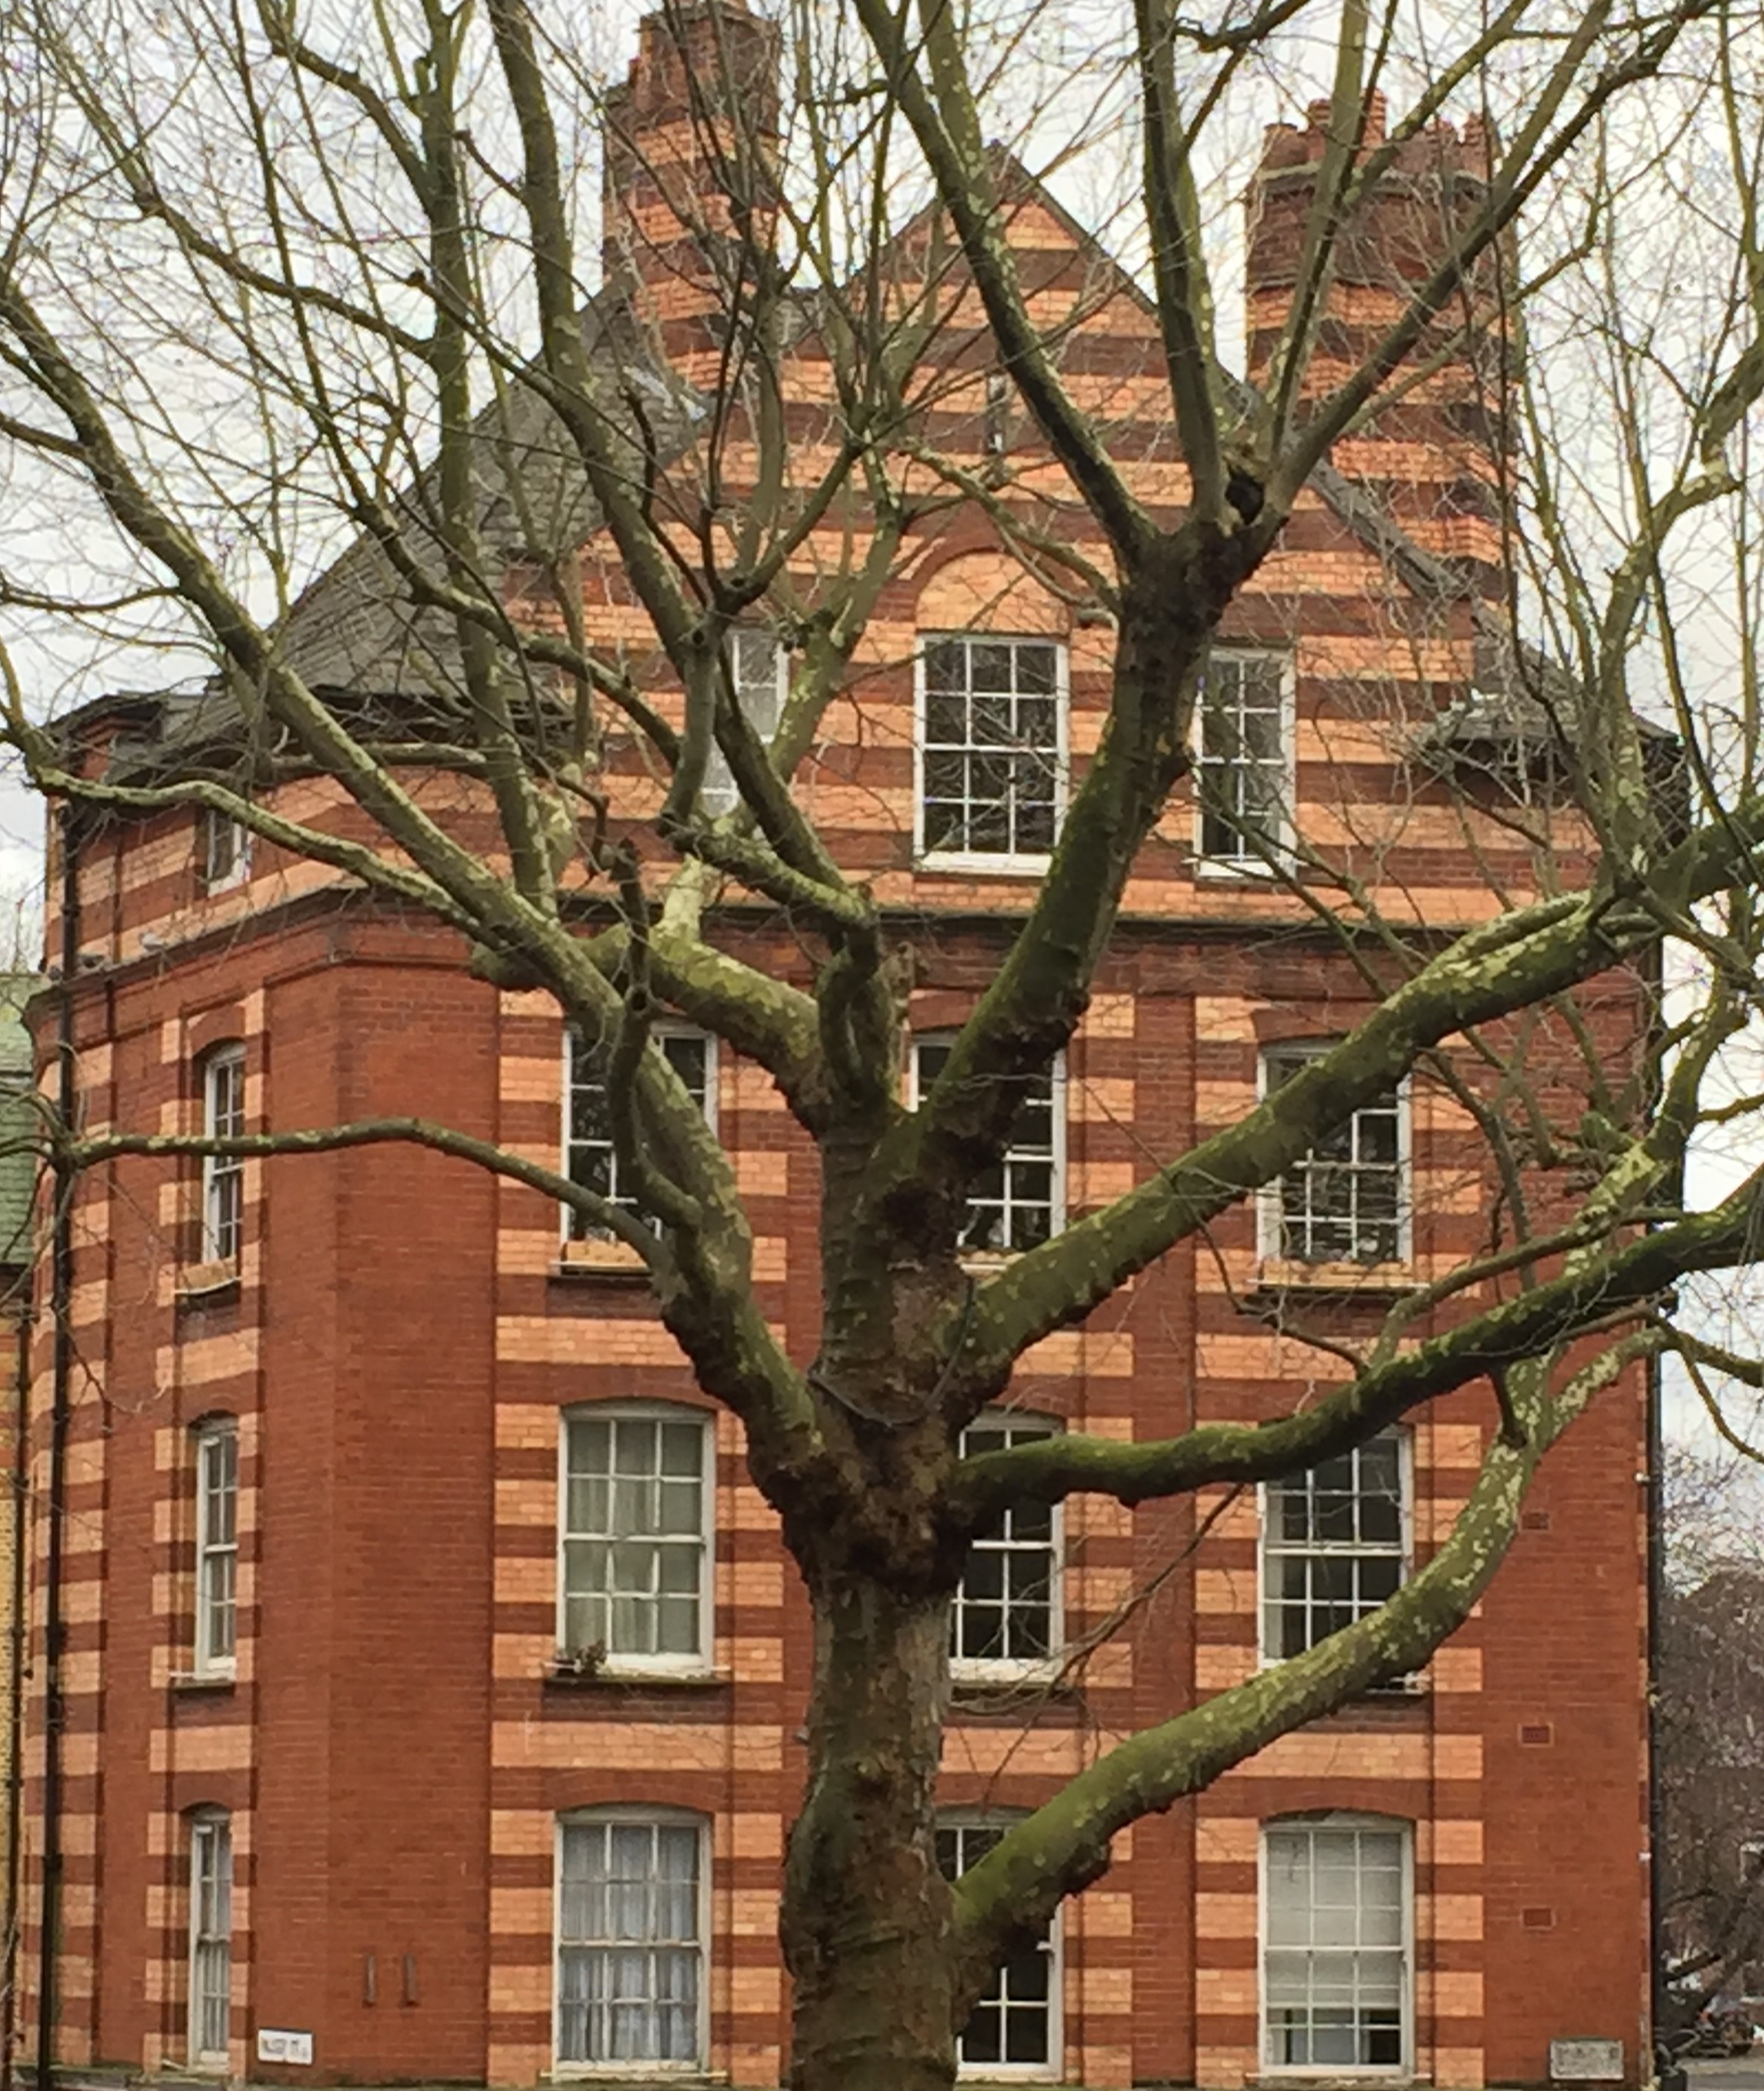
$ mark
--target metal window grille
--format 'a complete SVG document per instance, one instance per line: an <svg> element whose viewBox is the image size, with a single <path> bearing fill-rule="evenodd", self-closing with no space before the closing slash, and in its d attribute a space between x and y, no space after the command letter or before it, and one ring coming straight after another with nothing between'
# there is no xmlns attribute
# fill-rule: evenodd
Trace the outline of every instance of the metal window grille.
<svg viewBox="0 0 1764 2091"><path fill-rule="evenodd" d="M966 1252L1006 1253L1026 1250L1049 1240L1063 1223L1060 1205L1058 1094L1063 1089L1055 1068L1025 1080L1002 1157L970 1184L960 1248ZM951 1047L946 1040L919 1040L915 1046L915 1096L922 1098L934 1085L947 1061Z"/></svg>
<svg viewBox="0 0 1764 2091"><path fill-rule="evenodd" d="M1284 657L1277 654L1214 649L1208 657L1197 693L1199 721L1197 796L1199 810L1199 854L1205 860L1227 863L1262 863L1284 843L1287 831L1291 767Z"/></svg>
<svg viewBox="0 0 1764 2091"><path fill-rule="evenodd" d="M557 2058L561 2063L673 2063L691 2067L701 2063L701 1833L697 1826L628 1819L565 1824L560 1842L557 1992Z"/></svg>
<svg viewBox="0 0 1764 2091"><path fill-rule="evenodd" d="M567 1092L565 1129L565 1170L572 1182L630 1211L636 1209L634 1194L621 1182L606 1081L606 1047L601 1043L590 1044L573 1031L567 1034ZM655 1034L654 1041L706 1118L712 1116L713 1044L706 1034L684 1030L669 1030ZM606 1232L572 1207L564 1209L569 1240L603 1238Z"/></svg>
<svg viewBox="0 0 1764 2091"><path fill-rule="evenodd" d="M230 1668L235 1656L238 1464L237 1429L229 1424L205 1428L196 1438L196 1598L195 1658L198 1671Z"/></svg>
<svg viewBox="0 0 1764 2091"><path fill-rule="evenodd" d="M231 2001L232 1860L230 1821L223 1815L203 1815L193 1819L191 1833L191 1921L189 2037L190 2061L196 2066L225 2065L228 2058Z"/></svg>
<svg viewBox="0 0 1764 2091"><path fill-rule="evenodd" d="M1344 1123L1321 1137L1310 1151L1280 1179L1273 1190L1278 1215L1277 1254L1297 1261L1378 1264L1399 1261L1403 1254L1405 1211L1403 1098L1393 1091L1362 1106ZM1315 1055L1310 1050L1288 1050L1266 1056L1267 1089L1270 1094Z"/></svg>
<svg viewBox="0 0 1764 2091"><path fill-rule="evenodd" d="M239 1156L205 1156L202 1168L203 1257L205 1261L237 1261L240 1251L243 1225L244 1159ZM245 1131L244 1051L230 1047L209 1056L204 1067L204 1132L210 1138L237 1137Z"/></svg>
<svg viewBox="0 0 1764 2091"><path fill-rule="evenodd" d="M589 1415L571 1417L566 1424L561 1645L567 1653L602 1648L608 1657L687 1666L703 1660L706 1428L697 1418L684 1415Z"/></svg>
<svg viewBox="0 0 1764 2091"><path fill-rule="evenodd" d="M975 2006L958 2041L959 2063L964 2072L987 2076L1008 2072L1040 2076L1050 2072L1059 2059L1055 2052L1055 2007L1060 1978L1056 1934L1050 1924L1033 1942L1016 1947L1000 1965ZM936 1832L937 1862L947 1879L958 1879L998 1843L1003 1828L996 1823L955 1822L940 1823Z"/></svg>
<svg viewBox="0 0 1764 2091"><path fill-rule="evenodd" d="M1005 1511L996 1527L974 1540L952 1603L951 1654L956 1663L977 1668L1014 1666L1045 1662L1059 1647L1059 1624L1055 1614L1056 1534L1053 1506L1020 1503ZM960 1449L964 1458L1005 1450L1053 1434L1055 1426L1046 1419L984 1416L964 1432Z"/></svg>
<svg viewBox="0 0 1764 2091"><path fill-rule="evenodd" d="M733 692L740 709L761 740L769 745L778 729L787 692L787 653L775 634L761 630L736 630L728 636L727 658ZM713 817L727 813L737 805L740 797L726 757L713 744L700 795L701 809Z"/></svg>
<svg viewBox="0 0 1764 2091"><path fill-rule="evenodd" d="M252 834L235 818L212 808L204 808L201 817L201 856L203 884L206 890L216 891L241 882L250 874Z"/></svg>
<svg viewBox="0 0 1764 2091"><path fill-rule="evenodd" d="M1406 1942L1406 1834L1399 1829L1292 1824L1270 1827L1265 1834L1266 1903L1263 1968L1266 2063L1271 2067L1318 2070L1401 2070L1406 2059L1409 2008Z"/></svg>
<svg viewBox="0 0 1764 2091"><path fill-rule="evenodd" d="M1406 1570L1405 1464L1399 1438L1385 1434L1303 1474L1266 1485L1263 1536L1263 1654L1272 1661L1296 1656L1385 1603L1401 1585Z"/></svg>
<svg viewBox="0 0 1764 2091"><path fill-rule="evenodd" d="M1059 649L1048 640L968 637L932 640L923 653L922 838L926 853L1037 858L1050 851L1055 838L1060 788Z"/></svg>

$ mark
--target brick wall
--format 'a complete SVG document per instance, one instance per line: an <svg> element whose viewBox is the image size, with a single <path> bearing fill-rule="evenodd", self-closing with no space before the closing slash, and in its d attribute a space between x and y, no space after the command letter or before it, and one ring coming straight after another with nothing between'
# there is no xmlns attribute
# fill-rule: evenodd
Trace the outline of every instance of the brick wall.
<svg viewBox="0 0 1764 2091"><path fill-rule="evenodd" d="M701 1403L684 1360L628 1273L559 1263L558 1217L537 1192L394 1147L251 1166L238 1282L191 1295L197 1174L168 1163L122 1163L82 1185L76 1208L61 2060L157 2070L183 2057L187 2041L190 1811L230 1811L236 1878L231 2066L288 2082L446 2079L530 2085L550 2070L555 1821L595 1802L690 1808L711 1826L711 2065L737 2085L775 2083L787 2003L772 1931L786 1826L800 1788L809 1621L770 1515L746 1477L734 1422L716 1421L714 1667L706 1679L640 1686L552 1675L560 1417L581 1403L637 1398ZM1257 1849L1270 1817L1332 1808L1415 1826L1417 2070L1442 2086L1541 2080L1553 2036L1607 2035L1638 2056L1643 1895L1640 1463L1644 1390L1632 1376L1607 1395L1551 1459L1536 1517L1477 1615L1411 1696L1367 1702L1274 1748L1118 1842L1115 1867L1064 1918L1067 2081L1101 2087L1166 2080L1235 2088L1257 2075ZM116 828L80 867L83 945L106 963L81 994L79 1078L92 1125L194 1127L201 1055L224 1040L245 1051L248 1121L280 1127L418 1110L551 1160L559 1152L563 1034L543 995L499 994L469 978L451 935L375 912L319 869L264 846L238 887L205 895L192 832L173 816ZM1413 733L1468 684L1469 610L1417 601L1323 500L1307 495L1226 636L1291 647L1296 684L1297 821L1396 922L1434 932L1486 919L1499 890L1531 890L1539 854L1573 876L1579 838L1539 808L1538 848L1412 758ZM1253 1100L1259 1055L1272 1042L1338 1031L1365 1011L1366 989L1277 887L1207 876L1194 864L1194 809L1183 792L1148 847L1067 1065L1070 1183L1074 1206L1100 1202ZM993 975L1033 884L966 870L933 871L915 859L914 661L921 635L981 623L1067 648L1076 774L1097 746L1108 695L1109 632L1025 579L971 515L921 524L886 592L800 789L842 861L918 947L913 1018L921 1028L957 1021ZM962 1708L949 1729L944 1783L951 1805L1032 1806L1115 1738L1195 1703L1256 1662L1254 1505L1222 1494L1128 1512L1075 1503L1066 1513L1067 1636L1149 1593L1068 1684L1044 1703ZM1270 1325L1270 1273L1248 1205L1022 1360L1011 1399L1120 1438L1288 1411L1336 1369ZM1187 493L1159 406L1151 317L1050 201L1025 185L1010 226L1033 299L1067 321L1068 378L1132 460L1129 476L1154 512L1170 515ZM759 1303L796 1356L812 1349L817 1319L815 1156L761 1070L719 1054L718 1114L756 1233ZM1436 395L1358 436L1340 459L1436 550L1486 558L1494 455L1482 376L1443 373ZM192 1425L235 1416L240 1446L239 1646L228 1683L190 1682L195 1577ZM1418 1080L1412 1095L1418 1274L1447 1269L1480 1239L1487 1187L1461 1108ZM1437 1405L1412 1434L1420 1550L1447 1528L1493 1425L1492 1396L1471 1389ZM939 286L947 369L927 433L960 456L985 453L986 368L972 287L955 272ZM1250 275L1263 343L1315 126L1271 138ZM615 556L584 550L590 632L625 645L656 701L678 714ZM793 441L805 472L827 439L826 347L810 336L793 351ZM715 933L767 972L809 984L801 951L767 911L729 908ZM1391 270L1350 269L1330 321L1347 347L1387 312ZM438 778L426 801L493 863L501 860L481 792ZM1645 983L1614 979L1587 998L1620 1059L1632 1050ZM345 832L367 832L340 790L321 781L283 787L290 812ZM607 752L617 817L632 822L659 796L628 744ZM1473 179L1482 145L1442 128L1415 182ZM1574 1070L1546 1028L1525 1046L1542 1093L1571 1107ZM1375 1326L1384 1294L1304 1305L1344 1343ZM264 2028L310 2030L312 2070L257 2063ZM1027 501L1048 463L1017 413L1007 430ZM924 291L921 251L900 257L902 292ZM802 552L804 585L817 560L838 563L831 534Z"/></svg>

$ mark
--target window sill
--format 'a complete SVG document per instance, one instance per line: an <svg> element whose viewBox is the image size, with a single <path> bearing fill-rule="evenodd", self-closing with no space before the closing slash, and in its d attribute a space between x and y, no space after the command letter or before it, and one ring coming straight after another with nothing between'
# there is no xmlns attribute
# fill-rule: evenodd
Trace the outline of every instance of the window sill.
<svg viewBox="0 0 1764 2091"><path fill-rule="evenodd" d="M1027 1687L1047 1687L1058 1683L1063 1674L1063 1664L1056 1659L990 1663L971 1659L952 1658L949 1671L951 1684L964 1691L988 1693L1009 1693Z"/></svg>
<svg viewBox="0 0 1764 2091"><path fill-rule="evenodd" d="M914 867L920 873L934 875L979 876L1040 879L1045 877L1051 864L1051 853L1030 856L982 854L926 854L918 856Z"/></svg>
<svg viewBox="0 0 1764 2091"><path fill-rule="evenodd" d="M178 1693L231 1692L238 1682L235 1669L219 1670L173 1672L168 1679L168 1688Z"/></svg>
<svg viewBox="0 0 1764 2091"><path fill-rule="evenodd" d="M637 1250L621 1240L571 1240L563 1244L551 1275L563 1280L595 1279L644 1282L649 1277L649 1267Z"/></svg>
<svg viewBox="0 0 1764 2091"><path fill-rule="evenodd" d="M1293 869L1288 861L1270 864L1262 859L1238 860L1195 856L1193 872L1197 883L1277 885Z"/></svg>
<svg viewBox="0 0 1764 2091"><path fill-rule="evenodd" d="M710 2072L697 2064L641 2063L626 2063L610 2064L561 2064L541 2074L541 2081L554 2083L585 2083L611 2085L662 2083L688 2087L727 2085L731 2080L727 2071Z"/></svg>
<svg viewBox="0 0 1764 2091"><path fill-rule="evenodd" d="M733 1681L733 1673L727 1669L649 1669L615 1664L580 1669L552 1662L545 1664L541 1679L546 1688L568 1691L614 1688L697 1690L727 1686Z"/></svg>
<svg viewBox="0 0 1764 2091"><path fill-rule="evenodd" d="M240 1283L240 1270L235 1259L218 1259L186 1265L179 1272L176 1290L179 1300L209 1300L222 1294L237 1291Z"/></svg>
<svg viewBox="0 0 1764 2091"><path fill-rule="evenodd" d="M1411 2068L1369 2066L1360 2071L1310 2069L1296 2067L1283 2070L1266 2069L1259 2076L1244 2079L1244 2091L1274 2091L1275 2087L1303 2085L1313 2091L1331 2091L1331 2087L1363 2087L1369 2084L1392 2087L1392 2091L1404 2091L1404 2088L1425 2084L1431 2080L1418 2077Z"/></svg>
<svg viewBox="0 0 1764 2091"><path fill-rule="evenodd" d="M1310 1262L1296 1259L1269 1257L1261 1262L1252 1299L1282 1292L1299 1291L1313 1295L1396 1296L1419 1290L1421 1283L1410 1263Z"/></svg>

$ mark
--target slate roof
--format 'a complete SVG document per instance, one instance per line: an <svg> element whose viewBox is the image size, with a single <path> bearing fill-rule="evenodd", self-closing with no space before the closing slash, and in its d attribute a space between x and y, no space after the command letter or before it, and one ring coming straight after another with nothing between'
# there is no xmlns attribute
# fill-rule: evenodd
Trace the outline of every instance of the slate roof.
<svg viewBox="0 0 1764 2091"><path fill-rule="evenodd" d="M311 688L385 695L412 691L449 700L463 689L458 647L446 615L412 606L379 541L364 533L310 584L290 611L282 632L288 661ZM474 470L481 494L477 524L485 550L501 563L524 554L560 555L583 542L600 524L601 515L564 427L534 386L515 377L477 420ZM607 390L611 432L634 475L640 472L648 445L663 462L684 449L697 417L697 402L676 374L657 359L632 317L627 297L616 287L596 295L580 315L584 343ZM410 552L431 572L442 573L442 554L433 529L433 475L428 472L396 500L396 514Z"/></svg>
<svg viewBox="0 0 1764 2091"><path fill-rule="evenodd" d="M378 541L364 532L313 580L287 614L281 634L291 666L329 701L372 710L376 700L419 701L419 712L438 725L464 698L458 642L446 614L414 606ZM1555 685L1569 697L1570 679L1533 647L1516 647L1507 619L1454 564L1416 544L1376 495L1325 462L1309 482L1343 524L1422 601L1468 603L1477 645L1473 692L1440 715L1428 736L1437 754L1477 757L1492 744L1534 751L1561 739L1556 716L1531 692ZM533 386L511 378L477 424L480 537L487 554L501 564L524 555L560 555L589 538L602 519L563 426ZM704 403L657 353L632 314L625 285L615 281L589 301L580 315L584 340L606 392L610 429L634 476L684 453L705 414ZM197 690L99 701L63 722L140 705L134 731L113 744L113 756L124 768L132 752L163 774L166 767L213 768L243 753L241 713L219 681ZM992 147L1002 192L1041 203L1124 293L1144 304L1146 295L1098 239L1006 149ZM405 544L425 568L440 574L442 555L433 531L433 472L422 474L395 502ZM1240 414L1255 402L1252 386L1221 369L1220 390ZM793 317L798 331L813 330L814 299L804 297ZM1676 737L1642 720L1644 735L1676 746Z"/></svg>

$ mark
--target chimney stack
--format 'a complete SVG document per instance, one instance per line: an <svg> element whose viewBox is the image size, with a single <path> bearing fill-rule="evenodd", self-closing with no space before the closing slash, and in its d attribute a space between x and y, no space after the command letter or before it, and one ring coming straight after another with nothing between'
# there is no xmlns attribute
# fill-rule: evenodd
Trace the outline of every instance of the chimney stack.
<svg viewBox="0 0 1764 2091"><path fill-rule="evenodd" d="M745 242L770 243L778 134L780 34L777 24L754 15L744 0L684 0L645 15L628 81L610 92L606 101L602 250L603 281L626 284L639 319L652 330L666 357L691 381L709 375L718 352L720 316L728 309L731 285L753 282L753 266L741 257Z"/></svg>
<svg viewBox="0 0 1764 2091"><path fill-rule="evenodd" d="M1469 280L1412 352L1404 369L1428 362L1473 313L1474 330L1447 360L1339 448L1335 462L1350 478L1367 480L1409 534L1437 555L1469 564L1489 593L1499 593L1502 453L1508 440L1511 351L1499 336L1498 274L1512 266L1510 240L1486 250ZM1494 143L1481 119L1473 117L1460 129L1439 121L1404 140L1375 189L1338 234L1334 273L1300 399L1322 398L1369 355L1486 197ZM1262 157L1249 188L1246 281L1248 369L1261 382L1292 303L1316 176L1329 140L1330 103L1311 104L1304 129L1285 123L1266 127ZM1361 154L1383 145L1388 136L1385 97L1374 92L1367 106Z"/></svg>

